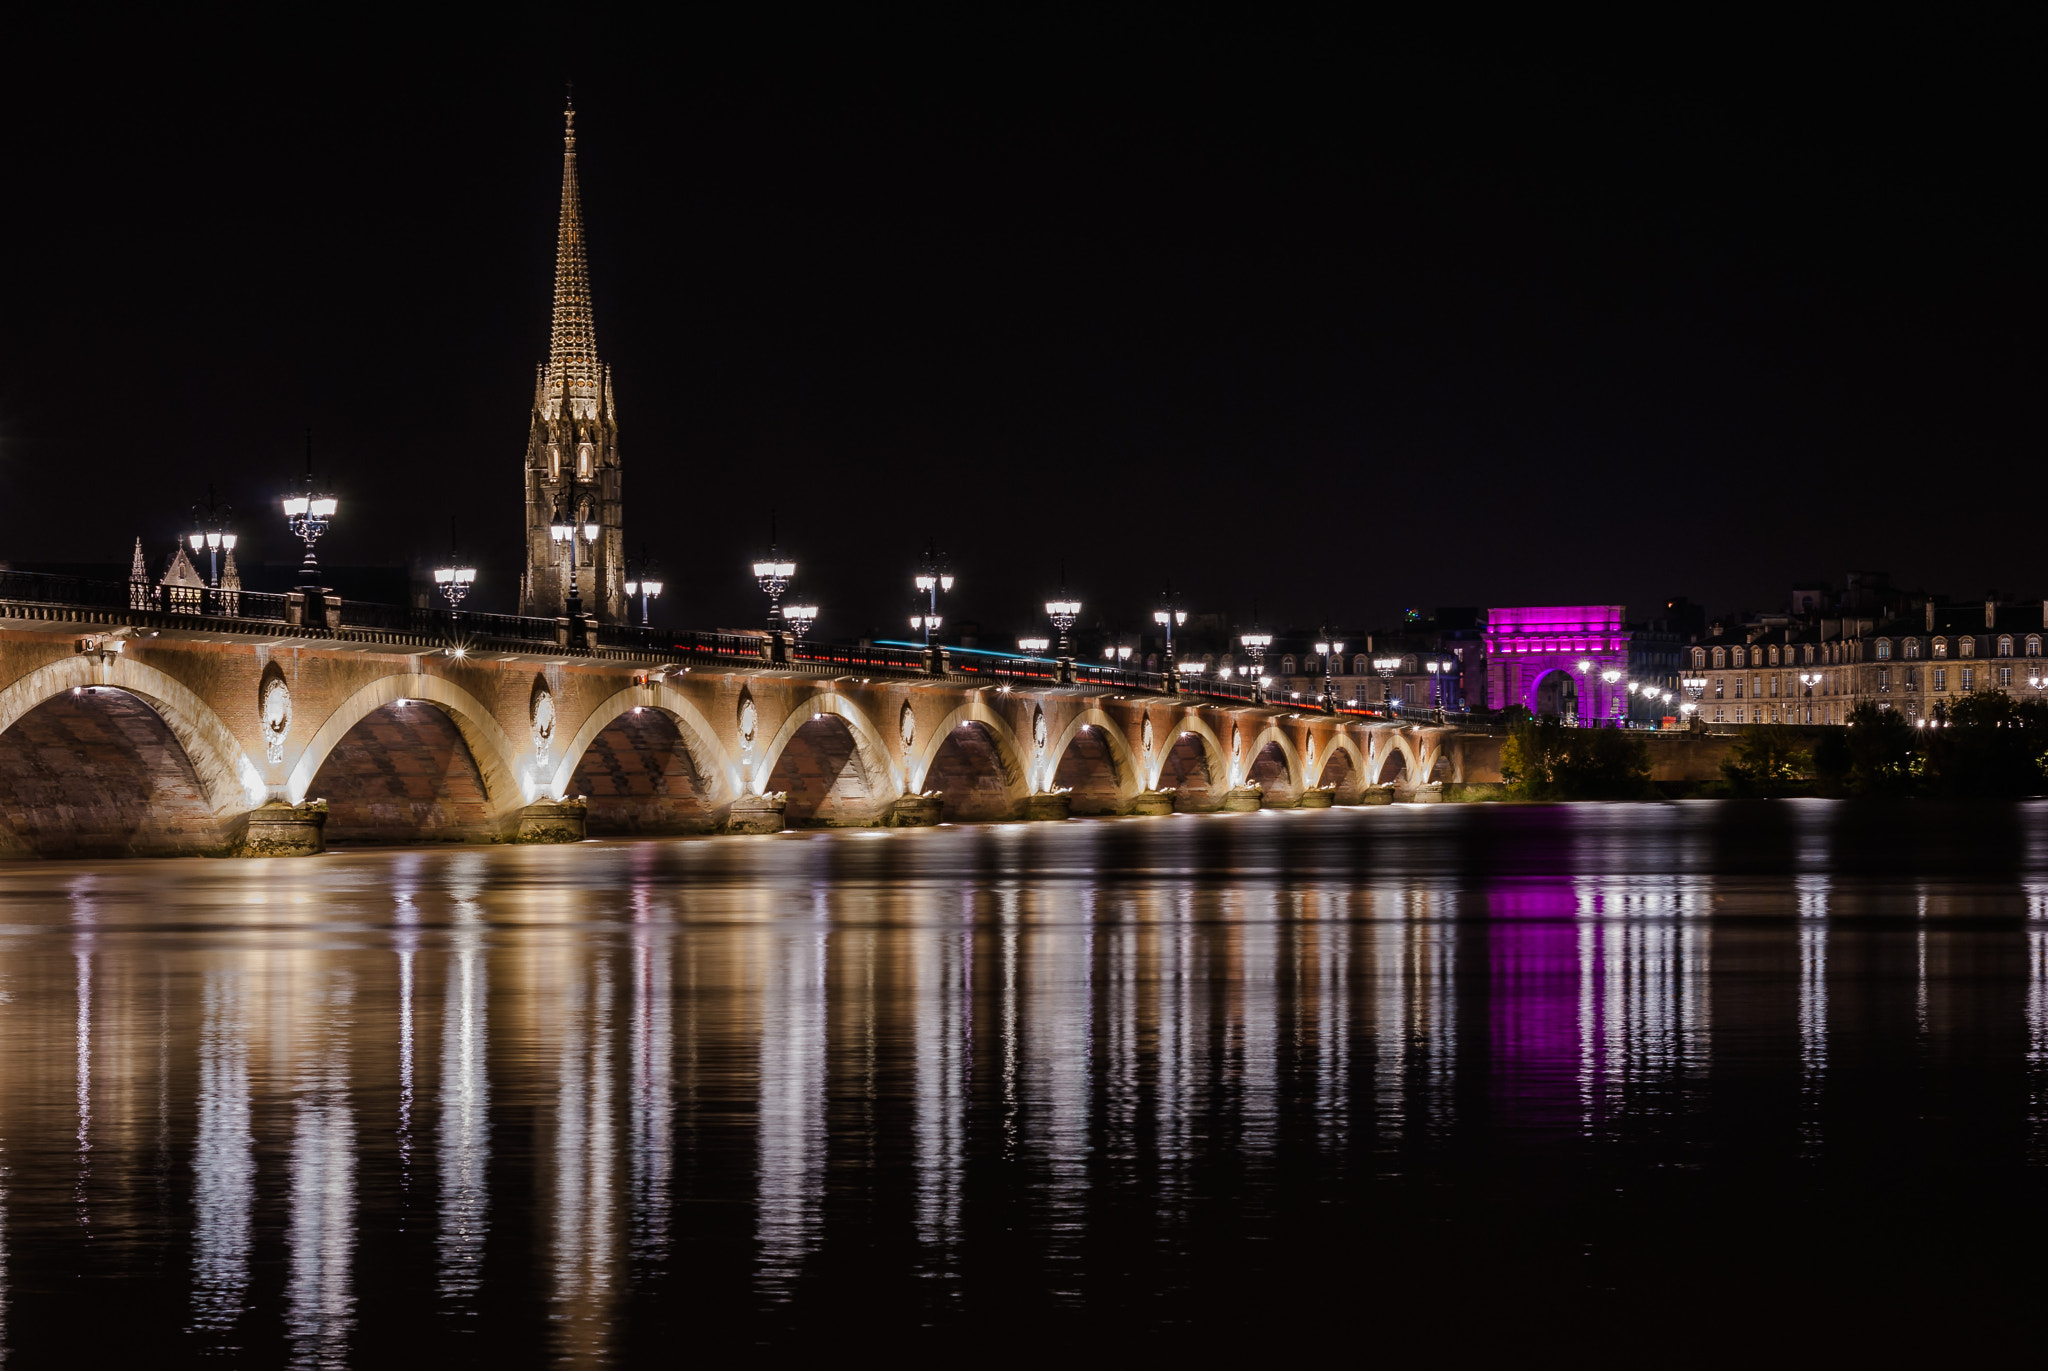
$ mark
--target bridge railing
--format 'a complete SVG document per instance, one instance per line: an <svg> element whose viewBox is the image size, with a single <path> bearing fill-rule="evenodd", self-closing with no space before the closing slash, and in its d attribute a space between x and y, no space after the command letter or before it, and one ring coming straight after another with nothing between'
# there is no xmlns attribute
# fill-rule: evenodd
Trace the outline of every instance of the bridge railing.
<svg viewBox="0 0 2048 1371"><path fill-rule="evenodd" d="M861 670L923 675L928 671L928 660L923 652L913 649L867 645L814 644L792 647L790 654L792 662L826 669L852 671Z"/></svg>

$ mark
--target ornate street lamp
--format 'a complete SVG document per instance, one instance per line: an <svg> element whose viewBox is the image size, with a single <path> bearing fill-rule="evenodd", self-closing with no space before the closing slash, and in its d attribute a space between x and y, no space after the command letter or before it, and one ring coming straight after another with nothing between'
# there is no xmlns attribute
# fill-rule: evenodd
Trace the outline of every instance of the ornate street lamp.
<svg viewBox="0 0 2048 1371"><path fill-rule="evenodd" d="M1314 645L1315 651L1322 657L1325 669L1324 676L1323 708L1327 712L1334 713L1337 705L1334 683L1333 658L1344 651L1344 642L1333 640L1318 641Z"/></svg>
<svg viewBox="0 0 2048 1371"><path fill-rule="evenodd" d="M1163 592L1161 605L1153 613L1154 623L1165 628L1165 661L1169 676L1173 671L1174 656L1173 647L1173 633L1176 626L1184 625L1188 616L1186 611L1180 607L1179 597L1170 586Z"/></svg>
<svg viewBox="0 0 2048 1371"><path fill-rule="evenodd" d="M1699 702L1708 683L1704 677L1687 677L1680 680L1681 687L1692 697L1690 701L1681 705L1681 712L1690 715L1697 715L1700 710Z"/></svg>
<svg viewBox="0 0 2048 1371"><path fill-rule="evenodd" d="M477 574L476 568L461 556L455 538L455 522L451 516L451 549L448 560L434 570L434 581L446 600L452 614L458 611L461 603L474 584Z"/></svg>
<svg viewBox="0 0 2048 1371"><path fill-rule="evenodd" d="M642 627L651 625L651 601L659 597L663 588L663 583L659 578L657 565L649 558L644 545L641 556L635 567L629 571L629 578L623 586L629 601L637 595L641 599Z"/></svg>
<svg viewBox="0 0 2048 1371"><path fill-rule="evenodd" d="M219 560L222 549L232 551L239 537L227 528L233 516L232 505L216 504L213 485L209 484L206 501L193 507L194 527L188 538L194 556L203 548L209 553L209 586L219 588Z"/></svg>
<svg viewBox="0 0 2048 1371"><path fill-rule="evenodd" d="M1379 656L1372 660L1373 668L1383 677L1383 704L1389 717L1393 717L1395 713L1395 704L1392 692L1392 674L1399 668L1402 659L1398 656Z"/></svg>
<svg viewBox="0 0 2048 1371"><path fill-rule="evenodd" d="M1810 725L1813 721L1812 715L1813 707L1811 703L1815 686L1821 682L1823 678L1820 672L1801 673L1798 678L1804 688L1804 693L1806 717L1804 721Z"/></svg>
<svg viewBox="0 0 2048 1371"><path fill-rule="evenodd" d="M797 641L801 643L806 635L814 625L820 609L814 604L805 603L786 606L783 611L783 615Z"/></svg>
<svg viewBox="0 0 2048 1371"><path fill-rule="evenodd" d="M785 619L779 602L797 571L796 562L782 558L778 547L774 513L771 509L771 544L765 557L753 563L753 573L760 590L770 598L768 625L770 633L779 633L783 628Z"/></svg>
<svg viewBox="0 0 2048 1371"><path fill-rule="evenodd" d="M1018 638L1018 646L1021 651L1036 655L1041 655L1047 651L1051 645L1051 640L1041 636L1026 636Z"/></svg>
<svg viewBox="0 0 2048 1371"><path fill-rule="evenodd" d="M912 628L924 628L927 649L931 646L934 634L941 625L941 617L936 610L936 596L942 592L950 592L955 582L949 560L938 550L934 539L928 545L914 579L915 588L927 595L927 613L912 618Z"/></svg>
<svg viewBox="0 0 2048 1371"><path fill-rule="evenodd" d="M339 501L331 494L319 492L315 484L312 465L312 445L309 433L307 439L306 472L303 492L282 498L283 511L292 532L304 542L306 550L300 570L300 590L310 592L319 591L319 573L313 547L337 514Z"/></svg>
<svg viewBox="0 0 2048 1371"><path fill-rule="evenodd" d="M1046 602L1045 608L1048 617L1058 634L1057 656L1063 657L1070 656L1069 631L1080 616L1082 605L1080 601L1066 598L1066 593L1063 586L1060 598Z"/></svg>
<svg viewBox="0 0 2048 1371"><path fill-rule="evenodd" d="M594 544L600 531L587 499L579 503L576 492L576 481L572 469L564 497L557 506L550 527L551 541L567 548L568 589L564 608L571 624L572 642L581 647L580 633L584 619L578 572L578 542Z"/></svg>
<svg viewBox="0 0 2048 1371"><path fill-rule="evenodd" d="M1619 669L1609 668L1601 672L1601 678L1609 687L1609 695L1611 707L1608 712L1618 718L1621 712L1622 697L1613 691L1612 687L1621 680L1623 674Z"/></svg>

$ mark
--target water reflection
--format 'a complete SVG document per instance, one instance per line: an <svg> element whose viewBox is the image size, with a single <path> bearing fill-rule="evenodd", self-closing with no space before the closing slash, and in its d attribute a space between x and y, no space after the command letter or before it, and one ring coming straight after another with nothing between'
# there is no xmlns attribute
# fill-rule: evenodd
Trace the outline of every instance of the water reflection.
<svg viewBox="0 0 2048 1371"><path fill-rule="evenodd" d="M164 1284L169 1327L210 1353L318 1367L377 1359L370 1349L461 1337L454 1359L617 1365L710 1327L765 1343L851 1312L877 1326L1116 1317L1190 1329L1228 1305L1205 1271L1296 1289L1320 1240L1389 1281L1477 1260L1536 1283L1594 1252L1638 1253L1583 1195L1623 1195L1674 1234L1772 1187L1883 1205L1872 1177L1911 1175L1931 1196L1914 1213L1967 1214L1997 1166L2048 1167L2048 874L2043 811L2026 806L1977 831L2007 845L1975 865L1931 851L1931 870L1901 880L1882 821L1818 806L1344 813L998 830L346 856L306 864L167 863L1 870L9 1085L0 1107L0 1351L42 1365L89 1272ZM1867 1256L1848 1241L1804 1230L1769 1236L1852 1269ZM2001 1192L2015 1219L2041 1217L2037 1189ZM1866 870L1856 833L1875 824L1887 848ZM1517 1226L1539 1211L1561 1229L1556 1244Z"/></svg>

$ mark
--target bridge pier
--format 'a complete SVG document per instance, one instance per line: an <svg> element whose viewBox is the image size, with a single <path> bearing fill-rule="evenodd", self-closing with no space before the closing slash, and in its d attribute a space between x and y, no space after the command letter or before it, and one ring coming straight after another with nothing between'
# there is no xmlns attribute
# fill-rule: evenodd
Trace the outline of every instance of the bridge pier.
<svg viewBox="0 0 2048 1371"><path fill-rule="evenodd" d="M276 801L249 812L244 839L235 853L243 857L292 857L317 855L325 851L323 832L328 811L325 801L311 801L296 805Z"/></svg>
<svg viewBox="0 0 2048 1371"><path fill-rule="evenodd" d="M1231 789L1226 795L1223 808L1227 812L1255 812L1263 807L1263 791L1257 786L1239 786Z"/></svg>
<svg viewBox="0 0 2048 1371"><path fill-rule="evenodd" d="M728 834L772 834L784 831L786 794L779 792L766 795L744 796L732 803L724 829Z"/></svg>
<svg viewBox="0 0 2048 1371"><path fill-rule="evenodd" d="M1140 791L1134 798L1130 812L1134 815L1150 816L1171 814L1175 811L1178 797L1174 792L1164 790Z"/></svg>
<svg viewBox="0 0 2048 1371"><path fill-rule="evenodd" d="M522 843L544 843L551 844L580 842L586 837L587 803L581 799L567 799L558 801L540 801L528 806L520 812L515 841Z"/></svg>
<svg viewBox="0 0 2048 1371"><path fill-rule="evenodd" d="M922 795L904 795L895 800L885 812L884 826L902 828L938 826L943 814L943 799L938 793Z"/></svg>
<svg viewBox="0 0 2048 1371"><path fill-rule="evenodd" d="M1064 820L1071 817L1071 798L1068 792L1058 792L1031 794L1026 801L1026 818L1033 821L1054 820Z"/></svg>
<svg viewBox="0 0 2048 1371"><path fill-rule="evenodd" d="M1311 788L1303 791L1298 799L1296 807L1304 809L1325 809L1333 807L1335 793L1333 789Z"/></svg>

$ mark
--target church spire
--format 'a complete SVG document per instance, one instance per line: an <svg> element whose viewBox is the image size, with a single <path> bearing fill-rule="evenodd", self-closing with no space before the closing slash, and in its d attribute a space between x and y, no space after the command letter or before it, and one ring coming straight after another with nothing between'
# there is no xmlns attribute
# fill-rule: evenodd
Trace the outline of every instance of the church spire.
<svg viewBox="0 0 2048 1371"><path fill-rule="evenodd" d="M550 356L551 389L565 387L570 398L587 403L573 406L577 418L594 417L600 381L600 366L595 345L583 219L581 211L573 101L565 108L565 145Z"/></svg>

